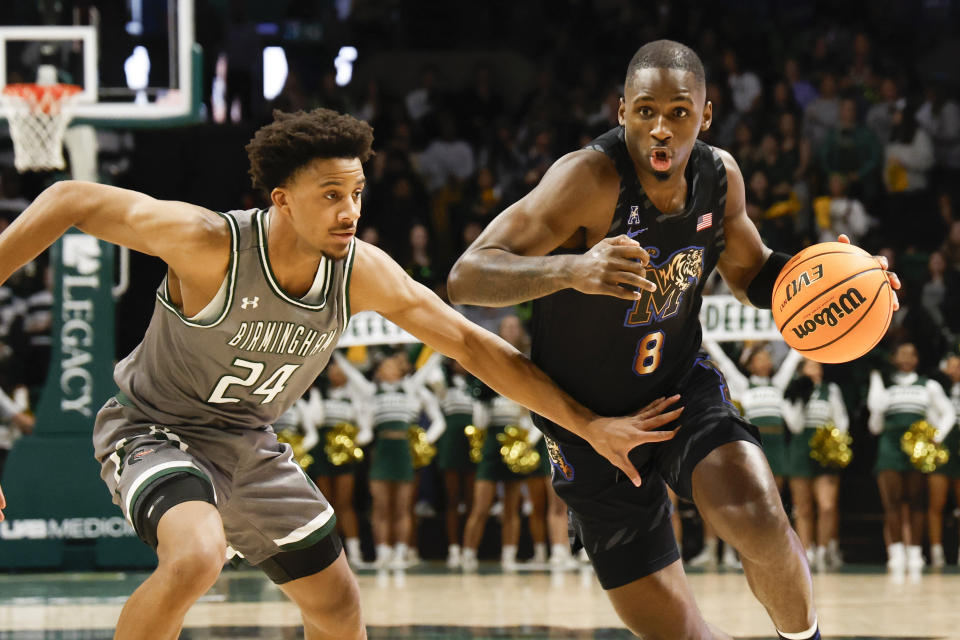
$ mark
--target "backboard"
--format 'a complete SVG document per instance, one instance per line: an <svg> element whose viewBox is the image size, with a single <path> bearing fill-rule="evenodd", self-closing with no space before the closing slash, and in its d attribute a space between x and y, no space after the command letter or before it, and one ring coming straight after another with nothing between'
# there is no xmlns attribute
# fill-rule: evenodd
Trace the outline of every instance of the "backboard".
<svg viewBox="0 0 960 640"><path fill-rule="evenodd" d="M57 67L58 82L80 85L83 91L75 109L74 122L92 124L98 127L135 127L168 126L196 121L199 117L200 97L200 54L194 36L194 0L44 0L0 2L0 87L14 82L37 82L37 69L43 64Z"/></svg>

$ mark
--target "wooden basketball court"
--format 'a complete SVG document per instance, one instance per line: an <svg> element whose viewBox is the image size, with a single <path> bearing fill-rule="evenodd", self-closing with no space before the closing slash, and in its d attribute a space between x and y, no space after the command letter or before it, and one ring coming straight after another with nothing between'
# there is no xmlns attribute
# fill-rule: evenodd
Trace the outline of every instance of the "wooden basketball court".
<svg viewBox="0 0 960 640"><path fill-rule="evenodd" d="M483 565L476 575L450 571L438 563L426 563L405 572L361 570L358 575L370 638L465 639L490 638L613 639L633 637L622 628L590 569L563 573L537 571L501 572L498 564ZM894 576L880 568L860 565L837 572L814 575L815 589L824 639L960 639L960 573L955 566L941 572ZM145 577L143 573L9 574L0 576L0 640L111 638L113 625L126 598ZM255 570L228 570L188 615L183 637L195 640L213 638L302 639L298 612L271 583ZM761 606L753 599L741 572L690 571L690 580L705 618L739 638L774 639L773 629Z"/></svg>

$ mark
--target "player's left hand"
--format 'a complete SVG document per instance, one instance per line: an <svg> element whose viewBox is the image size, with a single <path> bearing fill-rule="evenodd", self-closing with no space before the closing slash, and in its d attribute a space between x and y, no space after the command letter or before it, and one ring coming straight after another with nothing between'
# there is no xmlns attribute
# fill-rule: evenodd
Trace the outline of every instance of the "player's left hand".
<svg viewBox="0 0 960 640"><path fill-rule="evenodd" d="M880 263L886 274L892 290L894 310L899 309L899 301L896 292L896 290L900 289L901 284L899 278L894 272L888 271L889 267L888 259L884 256L874 256ZM845 234L840 234L838 237L838 242L847 244L851 244L849 237Z"/></svg>
<svg viewBox="0 0 960 640"><path fill-rule="evenodd" d="M675 421L683 411L683 407L665 411L680 399L679 394L668 398L658 398L633 415L619 418L599 418L589 425L585 437L592 448L623 472L635 486L640 487L642 480L639 472L629 459L628 454L634 448L640 445L665 441L674 437L676 430L657 430L661 427Z"/></svg>
<svg viewBox="0 0 960 640"><path fill-rule="evenodd" d="M6 504L4 496L2 490L2 488L0 488L0 522L4 521L4 516L2 512L2 509L6 508Z"/></svg>

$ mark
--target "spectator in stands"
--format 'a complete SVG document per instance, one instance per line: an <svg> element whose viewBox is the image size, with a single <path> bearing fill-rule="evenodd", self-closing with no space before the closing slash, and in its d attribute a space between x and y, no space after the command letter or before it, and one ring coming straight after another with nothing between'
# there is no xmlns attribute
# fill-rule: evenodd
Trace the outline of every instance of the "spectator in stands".
<svg viewBox="0 0 960 640"><path fill-rule="evenodd" d="M455 118L451 112L445 112L440 118L440 136L432 140L421 155L419 160L420 170L429 191L434 192L451 183L459 184L466 180L475 170L474 152L470 144L459 135Z"/></svg>
<svg viewBox="0 0 960 640"><path fill-rule="evenodd" d="M407 93L405 97L405 102L407 114L412 121L419 124L428 116L435 112L441 106L441 101L437 87L437 70L435 66L428 65L421 69L418 86Z"/></svg>
<svg viewBox="0 0 960 640"><path fill-rule="evenodd" d="M474 147L483 143L487 132L492 129L497 119L504 111L503 101L498 90L493 84L490 66L481 63L475 70L472 84L461 96L460 105L457 111L458 120L465 125L465 136Z"/></svg>
<svg viewBox="0 0 960 640"><path fill-rule="evenodd" d="M787 113L795 114L799 113L799 109L795 101L786 81L780 80L775 83L770 91L768 100L764 110L764 127L766 131L771 132L777 131L781 117Z"/></svg>
<svg viewBox="0 0 960 640"><path fill-rule="evenodd" d="M804 111L803 134L810 142L816 152L839 121L840 103L837 93L836 79L833 74L827 73L822 76L820 84L820 92L818 97L808 103Z"/></svg>
<svg viewBox="0 0 960 640"><path fill-rule="evenodd" d="M416 222L410 226L408 233L408 243L400 263L412 278L431 289L437 289L440 284L445 281L445 275L438 266L430 247L430 233L426 225L421 222Z"/></svg>
<svg viewBox="0 0 960 640"><path fill-rule="evenodd" d="M882 155L882 148L872 132L858 121L856 101L850 98L844 98L841 103L838 125L826 137L818 150L819 163L823 174L842 173L847 179L847 192L871 202L877 192L877 181Z"/></svg>
<svg viewBox="0 0 960 640"><path fill-rule="evenodd" d="M812 84L802 77L799 64L795 58L789 58L785 61L784 68L784 75L792 94L794 100L801 111L804 111L809 104L818 98L818 93L816 89Z"/></svg>
<svg viewBox="0 0 960 640"><path fill-rule="evenodd" d="M829 176L828 183L829 195L815 199L814 204L815 219L820 233L819 242L835 241L839 234L846 234L853 243L859 244L869 231L876 224L876 220L867 213L861 201L847 194L846 177L840 173L834 173Z"/></svg>
<svg viewBox="0 0 960 640"><path fill-rule="evenodd" d="M488 168L482 167L476 172L475 176L467 187L457 209L458 226L462 229L464 221L471 220L481 221L485 225L502 210L502 189L496 182L492 171Z"/></svg>
<svg viewBox="0 0 960 640"><path fill-rule="evenodd" d="M734 145L731 151L740 166L744 176L751 175L756 167L759 154L759 150L754 139L753 132L749 124L741 120L736 126L734 132Z"/></svg>
<svg viewBox="0 0 960 640"><path fill-rule="evenodd" d="M914 244L923 249L934 248L943 234L942 221L936 212L929 188L928 172L934 165L934 149L929 135L919 126L915 117L916 108L912 101L906 101L901 108L895 109L891 120L892 127L889 142L885 145L883 178L886 195L884 199L884 223L890 227L899 226L897 236L905 245ZM906 216L912 223L904 226L902 221Z"/></svg>
<svg viewBox="0 0 960 640"><path fill-rule="evenodd" d="M869 35L863 32L859 32L854 36L852 44L851 60L842 82L844 90L855 90L857 95L865 99L872 90L877 82L873 71L872 47Z"/></svg>
<svg viewBox="0 0 960 640"><path fill-rule="evenodd" d="M951 268L956 269L960 268L960 220L956 220L949 227L946 238L941 246L940 251Z"/></svg>
<svg viewBox="0 0 960 640"><path fill-rule="evenodd" d="M701 133L700 138L710 144L726 149L732 148L735 140L735 131L740 121L740 114L729 103L729 89L715 82L708 82L706 86L706 97L713 105L713 120L710 128L705 132Z"/></svg>
<svg viewBox="0 0 960 640"><path fill-rule="evenodd" d="M946 262L942 254L936 251L930 254L928 265L928 278L922 287L921 300L923 308L937 326L945 327L945 319L943 313L943 307L946 295L946 286L945 282Z"/></svg>
<svg viewBox="0 0 960 640"><path fill-rule="evenodd" d="M758 76L751 71L741 69L737 54L733 50L729 49L723 52L723 60L724 68L727 74L727 81L731 91L732 105L741 114L748 114L754 111L763 93L763 87Z"/></svg>
<svg viewBox="0 0 960 640"><path fill-rule="evenodd" d="M944 87L938 83L927 88L925 101L917 110L916 119L922 129L930 136L933 141L936 163L934 188L939 192L950 193L955 202L960 194L960 107L957 102L947 97Z"/></svg>
<svg viewBox="0 0 960 640"><path fill-rule="evenodd" d="M893 120L895 114L905 105L905 100L899 96L899 89L895 79L889 76L882 78L880 86L880 100L871 106L867 112L865 120L867 127L871 129L876 137L882 144L886 144L890 139L890 135L894 125Z"/></svg>

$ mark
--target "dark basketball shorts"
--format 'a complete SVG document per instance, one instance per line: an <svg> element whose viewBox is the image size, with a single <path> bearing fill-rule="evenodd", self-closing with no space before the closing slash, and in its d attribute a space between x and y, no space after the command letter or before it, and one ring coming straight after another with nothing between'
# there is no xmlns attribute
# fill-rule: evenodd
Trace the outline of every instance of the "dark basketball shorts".
<svg viewBox="0 0 960 640"><path fill-rule="evenodd" d="M546 439L553 469L553 486L569 507L571 543L575 550L582 546L589 555L603 589L613 589L654 573L678 560L680 555L670 521L671 507L666 488L668 484L680 497L692 499L692 475L697 464L713 450L729 442L746 441L760 446L759 434L754 426L742 419L727 394L725 381L709 360L698 358L692 369L671 392L681 394L680 404L685 407L680 419L681 427L674 438L666 442L639 446L630 453L630 459L641 473L642 485L637 487L620 471L583 441L553 425L549 428L558 437Z"/></svg>
<svg viewBox="0 0 960 640"><path fill-rule="evenodd" d="M232 550L252 564L262 567L274 581L280 583L318 572L337 559L339 549L337 535L329 536L334 530L336 519L332 508L313 482L293 459L291 446L279 442L270 426L257 429L224 429L207 426L151 424L135 407L123 405L111 398L98 413L94 430L95 455L101 464L101 475L117 504L134 527L144 520L138 510L147 502L145 498L161 483L189 474L210 484L212 500L222 519L226 539ZM301 568L290 570L288 559L295 555ZM149 536L138 530L138 535L149 543Z"/></svg>

